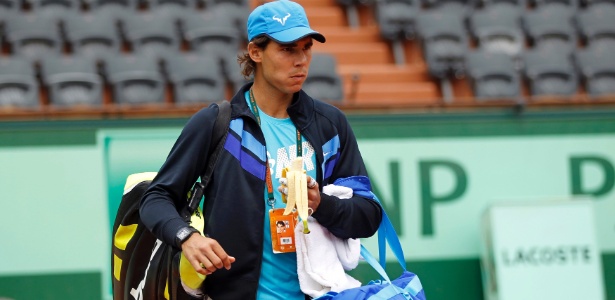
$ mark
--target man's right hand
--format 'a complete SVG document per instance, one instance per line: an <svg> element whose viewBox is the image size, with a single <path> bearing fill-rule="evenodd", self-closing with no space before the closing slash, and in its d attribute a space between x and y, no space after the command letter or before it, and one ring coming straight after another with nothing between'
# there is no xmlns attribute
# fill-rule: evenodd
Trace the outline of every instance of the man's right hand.
<svg viewBox="0 0 615 300"><path fill-rule="evenodd" d="M209 275L219 269L224 268L228 270L231 268L231 264L235 262L235 258L227 254L217 241L211 238L203 236L197 233L194 233L181 245L184 256L185 256L197 272L205 275Z"/></svg>

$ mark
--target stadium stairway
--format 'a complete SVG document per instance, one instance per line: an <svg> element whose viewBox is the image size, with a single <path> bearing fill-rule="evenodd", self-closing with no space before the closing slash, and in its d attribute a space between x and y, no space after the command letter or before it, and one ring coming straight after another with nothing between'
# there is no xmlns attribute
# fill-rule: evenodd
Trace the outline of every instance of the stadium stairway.
<svg viewBox="0 0 615 300"><path fill-rule="evenodd" d="M336 57L338 64L338 71L343 78L345 94L344 106L359 105L363 107L418 106L425 106L439 101L440 94L438 84L430 79L426 66L416 43L410 42L406 44L406 64L399 66L395 64L392 52L391 46L380 37L379 31L371 10L367 7L359 8L360 26L352 29L348 24L344 8L332 0L298 0L304 7L310 20L311 27L325 35L327 39L327 43L315 45L314 51L331 53Z"/></svg>

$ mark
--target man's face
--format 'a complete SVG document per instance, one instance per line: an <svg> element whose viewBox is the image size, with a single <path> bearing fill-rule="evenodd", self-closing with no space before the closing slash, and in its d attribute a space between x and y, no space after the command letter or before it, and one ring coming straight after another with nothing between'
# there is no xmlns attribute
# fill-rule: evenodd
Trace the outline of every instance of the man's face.
<svg viewBox="0 0 615 300"><path fill-rule="evenodd" d="M271 41L262 53L262 59L261 63L263 78L272 87L286 94L291 94L299 91L307 76L312 55L311 49L313 44L312 38L308 36L291 44L281 44Z"/></svg>

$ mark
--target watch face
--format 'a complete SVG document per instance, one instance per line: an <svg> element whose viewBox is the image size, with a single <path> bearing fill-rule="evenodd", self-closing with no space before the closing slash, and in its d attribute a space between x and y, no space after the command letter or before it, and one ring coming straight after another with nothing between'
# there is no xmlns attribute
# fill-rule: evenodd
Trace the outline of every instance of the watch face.
<svg viewBox="0 0 615 300"><path fill-rule="evenodd" d="M181 241L182 241L192 232L187 228L182 228L177 234L177 238Z"/></svg>

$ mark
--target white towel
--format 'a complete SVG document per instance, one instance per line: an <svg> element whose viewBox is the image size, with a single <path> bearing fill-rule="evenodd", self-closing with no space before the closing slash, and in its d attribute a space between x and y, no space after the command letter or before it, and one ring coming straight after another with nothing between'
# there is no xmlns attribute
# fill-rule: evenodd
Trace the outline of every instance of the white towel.
<svg viewBox="0 0 615 300"><path fill-rule="evenodd" d="M303 234L303 223L299 222L295 232L297 251L298 276L302 292L314 298L318 297L330 291L339 292L343 290L360 286L360 282L343 271L354 269L358 264L360 253L360 240L356 239L341 240L333 235L313 218L309 216L308 220L309 234ZM342 199L350 198L353 193L352 189L340 186L328 185L322 189L325 194L336 196Z"/></svg>

